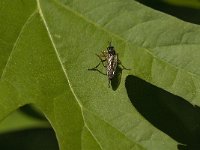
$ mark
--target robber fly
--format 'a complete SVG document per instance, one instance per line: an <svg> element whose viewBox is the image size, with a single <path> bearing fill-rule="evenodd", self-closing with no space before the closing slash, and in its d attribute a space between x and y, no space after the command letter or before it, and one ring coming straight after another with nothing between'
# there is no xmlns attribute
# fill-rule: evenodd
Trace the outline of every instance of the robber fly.
<svg viewBox="0 0 200 150"><path fill-rule="evenodd" d="M100 60L100 62L93 68L87 70L90 70L97 71L105 75L107 75L108 79L108 87L110 87L111 80L113 79L116 74L116 70L118 65L121 65L122 69L129 70L131 70L126 68L122 65L122 64L120 60L118 59L118 55L115 50L113 46L112 47L111 42L109 42L109 47L108 45L107 50L103 51L102 52L102 53L98 55L99 54L96 54L97 56ZM103 73L96 68L98 68L101 63L106 69L106 74Z"/></svg>

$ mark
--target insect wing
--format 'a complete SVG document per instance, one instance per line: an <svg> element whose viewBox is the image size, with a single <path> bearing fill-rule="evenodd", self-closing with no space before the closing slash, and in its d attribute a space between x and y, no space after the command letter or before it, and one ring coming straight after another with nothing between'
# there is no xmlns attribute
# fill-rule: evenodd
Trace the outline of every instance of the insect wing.
<svg viewBox="0 0 200 150"><path fill-rule="evenodd" d="M117 55L111 55L108 57L107 70L107 74L109 79L112 79L114 76L116 71L117 63Z"/></svg>
<svg viewBox="0 0 200 150"><path fill-rule="evenodd" d="M117 55L114 55L113 60L113 64L112 64L114 72L115 73L118 63L118 60Z"/></svg>

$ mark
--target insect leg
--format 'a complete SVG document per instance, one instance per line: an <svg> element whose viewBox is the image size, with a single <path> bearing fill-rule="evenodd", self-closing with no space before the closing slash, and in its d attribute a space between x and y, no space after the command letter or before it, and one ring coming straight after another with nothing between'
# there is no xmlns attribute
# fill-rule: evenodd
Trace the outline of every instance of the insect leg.
<svg viewBox="0 0 200 150"><path fill-rule="evenodd" d="M127 68L121 63L122 62L118 59L117 61L118 65L119 65L123 68L121 69L128 70L132 70ZM118 56L118 54L116 55ZM118 58L119 57L117 57L117 58Z"/></svg>
<svg viewBox="0 0 200 150"><path fill-rule="evenodd" d="M97 70L98 66L102 63L100 62L99 61L98 65L93 68L87 70L92 71L97 71L102 74L104 75L108 75L105 73L104 73L98 69Z"/></svg>
<svg viewBox="0 0 200 150"><path fill-rule="evenodd" d="M122 66L122 69L127 70L132 70L123 66L125 65L120 64L118 64Z"/></svg>
<svg viewBox="0 0 200 150"><path fill-rule="evenodd" d="M99 66L101 63L100 61L95 67L88 69L89 70L96 70Z"/></svg>
<svg viewBox="0 0 200 150"><path fill-rule="evenodd" d="M105 68L106 66L104 64L104 62L107 60L102 59L102 57L100 55L96 54L96 55L100 60L100 62L94 67L90 69L87 70L96 70L99 66L102 62L102 64Z"/></svg>
<svg viewBox="0 0 200 150"><path fill-rule="evenodd" d="M102 60L94 67L87 70L93 71L97 71L102 74L104 75L108 75L105 73L104 73L98 69L97 69L101 63L103 64L104 68L105 66L103 63L105 60L100 59Z"/></svg>
<svg viewBox="0 0 200 150"><path fill-rule="evenodd" d="M107 66L103 63L107 60L106 59L102 59L102 57L100 55L96 54L99 59L100 59L103 66L105 67Z"/></svg>
<svg viewBox="0 0 200 150"><path fill-rule="evenodd" d="M103 71L101 71L97 69L96 69L92 71L97 71L103 75L106 75L107 77L107 74L102 72Z"/></svg>
<svg viewBox="0 0 200 150"><path fill-rule="evenodd" d="M108 54L108 52L106 51L102 51L102 57L105 57L106 58Z"/></svg>

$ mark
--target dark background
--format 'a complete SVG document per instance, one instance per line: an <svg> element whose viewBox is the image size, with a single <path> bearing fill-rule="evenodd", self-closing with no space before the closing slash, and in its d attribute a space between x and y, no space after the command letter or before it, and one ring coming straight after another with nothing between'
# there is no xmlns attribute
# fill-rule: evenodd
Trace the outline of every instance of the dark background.
<svg viewBox="0 0 200 150"><path fill-rule="evenodd" d="M143 4L152 8L163 12L171 15L181 19L185 21L197 24L200 24L200 9L193 8L190 6L186 6L176 5L176 6L165 2L164 0L135 0ZM189 1L191 0L187 0ZM200 4L200 1L199 2Z"/></svg>

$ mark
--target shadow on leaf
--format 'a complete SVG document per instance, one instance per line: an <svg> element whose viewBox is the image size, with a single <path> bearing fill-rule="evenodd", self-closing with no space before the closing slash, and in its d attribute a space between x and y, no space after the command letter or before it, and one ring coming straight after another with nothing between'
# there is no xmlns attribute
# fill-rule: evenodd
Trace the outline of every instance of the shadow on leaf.
<svg viewBox="0 0 200 150"><path fill-rule="evenodd" d="M33 129L23 130L8 133L0 134L0 146L2 150L42 150L58 150L58 144L53 129L37 128Z"/></svg>
<svg viewBox="0 0 200 150"><path fill-rule="evenodd" d="M30 117L34 117L34 118L42 120L46 120L45 116L37 109L38 108L33 106L35 105L31 104L27 104L19 108L19 110Z"/></svg>
<svg viewBox="0 0 200 150"><path fill-rule="evenodd" d="M126 83L125 84L126 88L129 98L134 106L138 111L142 115L152 124L157 128L161 130L180 143L184 145L178 145L178 150L183 150L187 149L194 150L200 149L200 112L200 108L192 105L188 102L182 98L172 94L166 91L148 83L145 81L138 78L134 76L129 75L126 79Z"/></svg>
<svg viewBox="0 0 200 150"><path fill-rule="evenodd" d="M117 66L115 75L113 79L111 80L111 84L112 88L114 91L117 90L117 89L119 86L121 82L122 68L118 66Z"/></svg>

